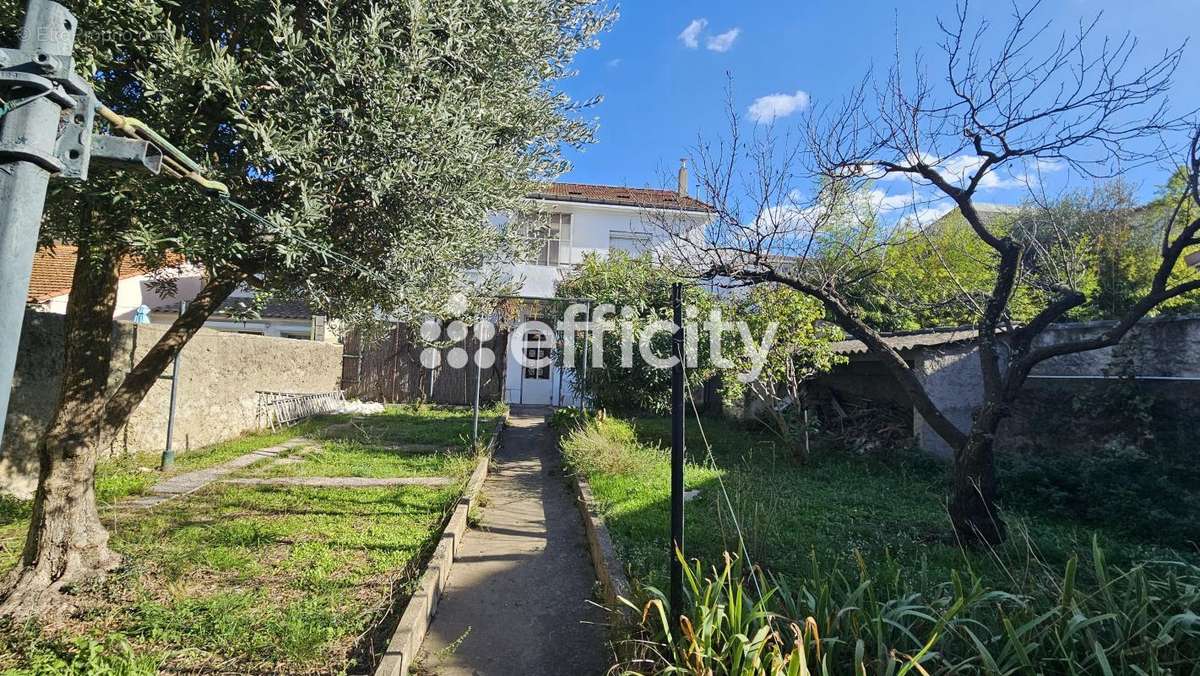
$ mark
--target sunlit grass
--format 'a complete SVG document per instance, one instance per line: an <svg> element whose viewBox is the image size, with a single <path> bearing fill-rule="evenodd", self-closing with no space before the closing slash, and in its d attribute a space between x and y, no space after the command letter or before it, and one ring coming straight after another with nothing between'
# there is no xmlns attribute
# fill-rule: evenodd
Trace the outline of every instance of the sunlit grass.
<svg viewBox="0 0 1200 676"><path fill-rule="evenodd" d="M338 488L213 484L190 496L147 511L105 510L113 548L124 555L127 565L98 586L80 589L76 594L88 611L61 627L9 627L0 632L0 673L28 674L30 664L50 664L41 673L59 673L68 664L98 660L116 673L141 674L160 670L236 673L333 673L369 671L372 630L390 612L395 596L409 593L477 458L469 447L471 409L423 409L393 407L359 426L386 431L387 444L438 444L451 452L406 454L379 447L380 441L320 440L321 449L295 463L276 464L271 458L238 474L308 476L447 476L458 481L449 487ZM317 439L328 420L276 435L258 435L194 456L184 468L210 465L300 434ZM0 511L15 523L29 517L25 502L0 502ZM128 646L138 666L119 671L123 646ZM496 410L481 419L481 430L493 430Z"/></svg>

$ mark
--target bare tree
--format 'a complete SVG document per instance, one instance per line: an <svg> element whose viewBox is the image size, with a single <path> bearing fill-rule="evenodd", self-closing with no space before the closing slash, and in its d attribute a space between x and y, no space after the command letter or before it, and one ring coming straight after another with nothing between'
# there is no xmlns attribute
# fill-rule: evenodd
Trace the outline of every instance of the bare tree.
<svg viewBox="0 0 1200 676"><path fill-rule="evenodd" d="M1115 345L1142 318L1166 300L1200 288L1200 281L1174 279L1171 274L1187 248L1200 245L1200 220L1184 221L1180 207L1163 224L1159 267L1150 290L1110 328L1091 339L1039 346L1038 335L1088 300L1078 282L1077 267L1062 254L1079 248L1069 240L1078 229L1058 216L1032 219L1036 226L998 227L982 215L976 194L1006 176L1022 178L1033 187L1039 170L1063 167L1090 179L1117 176L1129 167L1162 157L1161 141L1189 127L1167 111L1166 96L1182 51L1170 50L1144 68L1131 67L1136 40L1129 36L1115 41L1095 36L1096 20L1060 35L1032 21L1037 6L1014 10L1008 31L995 31L988 21L972 21L964 2L952 23L943 23L944 81L935 86L919 56L911 70L903 69L900 58L881 80L869 75L837 105L812 110L794 139L768 125L744 140L736 110L729 104L730 135L714 143L701 140L694 155L702 197L714 206L714 221L703 230L683 229L664 214L654 220L671 234L666 252L702 275L723 278L734 284L779 283L821 301L829 317L876 356L908 396L917 412L954 450L954 484L949 508L957 535L966 542L1002 542L1006 528L993 509L997 491L993 460L994 436L1033 368L1049 358ZM960 294L975 307L983 400L968 431L959 429L933 401L914 371L878 330L868 324L846 290L877 273L889 247L906 238L922 236L928 219L923 208L938 199L953 205L991 252L995 276L988 291ZM880 222L880 182L899 179L912 190L906 198L908 217L890 224ZM1027 322L1015 323L1009 306L1016 288L1025 282L1039 285L1044 302ZM1199 204L1200 130L1193 130L1186 161L1189 178L1186 199Z"/></svg>

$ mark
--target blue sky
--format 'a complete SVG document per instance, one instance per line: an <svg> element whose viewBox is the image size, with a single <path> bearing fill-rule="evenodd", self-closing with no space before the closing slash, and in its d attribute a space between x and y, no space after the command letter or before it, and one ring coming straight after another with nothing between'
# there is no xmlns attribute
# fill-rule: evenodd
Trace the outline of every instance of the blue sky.
<svg viewBox="0 0 1200 676"><path fill-rule="evenodd" d="M636 186L661 185L663 175L670 175L699 134L712 135L725 131L723 111L725 72L732 73L736 106L745 115L760 97L782 95L770 101L785 106L838 98L872 66L885 69L891 62L898 35L902 52L921 48L932 68L941 67L936 16L953 17L954 2L940 0L915 2L795 0L736 2L664 2L642 0L621 5L621 16L598 50L584 53L576 60L579 73L564 88L578 99L600 94L605 100L589 112L599 120L598 142L580 152L567 153L575 168L562 180ZM1100 33L1117 36L1128 29L1141 41L1134 57L1144 63L1200 32L1200 0L1046 0L1038 16L1066 29L1102 11ZM1173 110L1200 109L1200 39L1187 49L1171 95ZM1162 178L1161 169L1146 167L1130 174L1142 197L1149 196ZM975 2L971 10L1006 26L1007 2ZM1015 191L999 187L979 196L981 200L1002 202L1019 200ZM779 126L799 118L795 114L778 118Z"/></svg>

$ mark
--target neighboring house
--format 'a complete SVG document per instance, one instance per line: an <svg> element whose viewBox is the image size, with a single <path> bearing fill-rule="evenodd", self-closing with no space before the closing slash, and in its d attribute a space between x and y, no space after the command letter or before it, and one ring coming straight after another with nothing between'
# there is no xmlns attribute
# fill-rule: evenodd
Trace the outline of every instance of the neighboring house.
<svg viewBox="0 0 1200 676"><path fill-rule="evenodd" d="M325 342L337 342L337 338L324 315L314 314L305 302L294 300L270 300L252 317L245 317L254 300L250 294L234 295L225 301L217 312L205 323L205 327L217 330L250 335L258 335ZM152 308L150 316L152 323L170 323L179 312L179 302L165 303L161 302Z"/></svg>
<svg viewBox="0 0 1200 676"><path fill-rule="evenodd" d="M518 320L541 318L546 305L539 300L554 298L557 284L590 254L605 256L614 249L636 254L647 251L662 240L662 228L653 220L664 213L688 228L702 226L710 220L712 211L708 205L688 196L686 169L681 168L677 191L569 183L547 184L531 195L531 213L522 217L536 222L534 228L523 224L519 215L513 226L533 240L533 254L528 261L513 265L507 272L520 288L521 310ZM504 397L507 403L533 405L576 405L578 400L569 368L562 371L555 365L542 368L524 368L515 359L506 359ZM519 349L529 356L551 356L554 345L539 332L528 332L524 335L510 335L509 353ZM544 316L547 323L553 328L562 317Z"/></svg>
<svg viewBox="0 0 1200 676"><path fill-rule="evenodd" d="M114 320L132 321L139 307L144 306L151 309L149 316L151 323L164 324L172 322L178 313L179 301L193 299L203 285L203 269L183 262L171 273L176 285L176 294L165 298L159 295L153 283L153 272L132 257L121 262L118 272L118 286ZM240 333L336 342L336 338L327 328L325 317L313 314L304 303L297 301L270 301L260 314L258 319L236 320L229 316L230 312L248 306L254 294L240 288L204 326L209 328ZM65 314L77 257L77 246L63 244L39 249L35 254L27 300L28 306L42 311Z"/></svg>

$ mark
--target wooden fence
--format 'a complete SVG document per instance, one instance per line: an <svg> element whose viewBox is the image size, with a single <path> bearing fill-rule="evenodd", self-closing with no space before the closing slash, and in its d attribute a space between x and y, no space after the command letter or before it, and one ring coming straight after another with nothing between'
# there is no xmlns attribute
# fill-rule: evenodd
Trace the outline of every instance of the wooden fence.
<svg viewBox="0 0 1200 676"><path fill-rule="evenodd" d="M472 332L464 342L438 349L441 356L439 368L431 370L421 366L420 355L426 346L415 340L417 329L398 324L385 338L375 343L364 341L356 331L344 339L342 386L348 397L373 401L403 403L422 401L441 404L466 405L473 403L477 371L473 358L464 369L447 366L447 354L456 346L465 349L472 357L479 346ZM483 341L483 347L492 350L496 363L481 372L480 401L491 403L502 398L508 332L498 331L491 341Z"/></svg>

